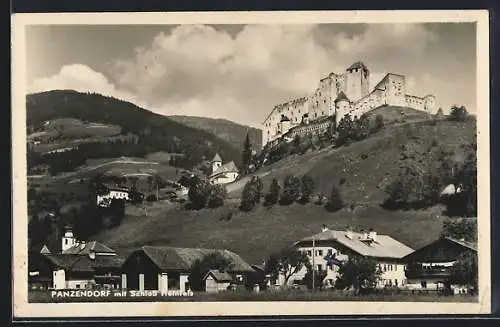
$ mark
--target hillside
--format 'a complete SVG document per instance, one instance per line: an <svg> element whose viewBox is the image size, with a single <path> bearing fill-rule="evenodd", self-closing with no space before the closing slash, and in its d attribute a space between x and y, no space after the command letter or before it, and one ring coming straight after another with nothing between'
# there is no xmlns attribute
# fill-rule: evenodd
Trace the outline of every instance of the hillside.
<svg viewBox="0 0 500 327"><path fill-rule="evenodd" d="M138 136L138 141L134 148L143 154L158 151L164 151L170 153L184 153L191 162L199 161L203 156L211 157L218 151L225 160L233 160L238 164L241 160L240 151L232 146L227 142L206 131L187 126L166 117L141 108L131 103L97 94L84 93L68 90L57 90L27 95L27 124L31 129L36 130L43 128L45 122L62 118L72 118L87 122L119 126L121 135L133 134ZM135 156L135 153L126 153L127 156Z"/></svg>
<svg viewBox="0 0 500 327"><path fill-rule="evenodd" d="M234 147L239 149L242 148L244 142L247 134L248 133L252 145L254 149L259 150L262 145L262 137L261 130L259 129L235 123L225 119L215 119L203 117L185 116L167 116L175 121L194 128L205 130L215 135L221 139L226 141Z"/></svg>
<svg viewBox="0 0 500 327"><path fill-rule="evenodd" d="M128 215L119 228L101 233L98 238L118 250L127 251L143 244L159 244L177 246L223 247L233 250L252 263L258 263L272 252L292 243L298 239L319 231L320 227L325 224L332 228L344 229L349 225L364 228L373 228L378 232L390 235L414 248L421 247L439 236L444 219L443 206L437 206L422 210L391 211L379 207L385 198L384 187L396 177L402 162L401 153L402 146L426 151L431 147L441 147L458 155L464 151L462 145L470 142L475 134L475 121L456 122L442 120L437 122L426 121L397 126L388 126L376 134L362 141L337 149L329 148L319 151L289 157L259 170L257 174L263 178L266 192L273 177L281 179L288 174L299 176L307 173L315 180L318 192L328 193L333 185L338 185L346 207L335 213L328 212L323 207L312 204L284 206L276 206L268 210L260 206L248 213L240 212L237 208L244 180L231 186L230 199L224 208L188 211L173 204L158 205L149 209L147 217L135 208L127 208ZM223 219L230 212L234 214L230 220Z"/></svg>

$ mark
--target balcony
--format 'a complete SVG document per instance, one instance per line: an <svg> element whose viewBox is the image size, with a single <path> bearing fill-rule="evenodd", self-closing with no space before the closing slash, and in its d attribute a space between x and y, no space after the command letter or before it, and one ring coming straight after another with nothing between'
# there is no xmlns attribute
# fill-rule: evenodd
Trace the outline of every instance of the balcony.
<svg viewBox="0 0 500 327"><path fill-rule="evenodd" d="M407 278L446 278L450 276L450 268L442 266L423 266L419 264L414 264L416 265L411 265L406 268L405 274Z"/></svg>

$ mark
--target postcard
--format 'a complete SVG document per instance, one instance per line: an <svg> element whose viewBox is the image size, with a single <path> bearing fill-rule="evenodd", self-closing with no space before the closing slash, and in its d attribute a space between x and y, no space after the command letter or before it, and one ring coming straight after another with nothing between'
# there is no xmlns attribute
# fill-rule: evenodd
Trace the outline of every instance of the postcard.
<svg viewBox="0 0 500 327"><path fill-rule="evenodd" d="M13 305L15 318L114 317L173 317L422 314L471 314L490 313L489 27L487 11L421 11L335 11L15 14L12 18L13 98Z"/></svg>

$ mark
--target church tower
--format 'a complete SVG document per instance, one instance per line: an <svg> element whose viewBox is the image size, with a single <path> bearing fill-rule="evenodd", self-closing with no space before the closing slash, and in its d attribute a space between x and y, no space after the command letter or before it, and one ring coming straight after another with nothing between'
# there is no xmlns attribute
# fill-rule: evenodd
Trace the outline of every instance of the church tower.
<svg viewBox="0 0 500 327"><path fill-rule="evenodd" d="M215 173L216 170L222 166L222 160L219 154L217 153L213 159L212 162L212 173Z"/></svg>
<svg viewBox="0 0 500 327"><path fill-rule="evenodd" d="M68 225L65 229L65 232L62 238L62 246L61 248L62 252L63 252L72 247L76 244L76 240L73 234L72 228L69 226Z"/></svg>
<svg viewBox="0 0 500 327"><path fill-rule="evenodd" d="M345 78L345 94L351 101L355 101L369 94L369 70L363 62L358 61L346 69Z"/></svg>

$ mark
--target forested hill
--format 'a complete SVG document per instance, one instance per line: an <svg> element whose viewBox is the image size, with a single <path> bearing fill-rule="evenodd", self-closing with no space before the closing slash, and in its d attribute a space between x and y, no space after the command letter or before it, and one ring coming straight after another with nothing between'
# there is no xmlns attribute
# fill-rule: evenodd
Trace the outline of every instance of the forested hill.
<svg viewBox="0 0 500 327"><path fill-rule="evenodd" d="M248 134L253 149L258 150L262 147L262 131L259 129L243 125L224 119L219 119L203 117L187 116L168 116L172 119L185 125L200 129L205 130L230 143L233 147L242 148L247 134Z"/></svg>
<svg viewBox="0 0 500 327"><path fill-rule="evenodd" d="M122 128L122 134L134 134L138 136L138 142L136 148L140 148L140 152L144 153L158 151L165 151L171 153L183 153L190 163L197 163L203 156L210 157L217 151L225 160L234 160L238 165L241 161L240 150L209 132L191 127L175 121L165 116L157 114L139 107L131 103L114 98L92 93L82 93L70 90L56 90L27 95L27 125L36 128L43 125L44 121L60 118L75 118L85 121L116 125Z"/></svg>

